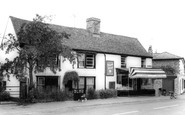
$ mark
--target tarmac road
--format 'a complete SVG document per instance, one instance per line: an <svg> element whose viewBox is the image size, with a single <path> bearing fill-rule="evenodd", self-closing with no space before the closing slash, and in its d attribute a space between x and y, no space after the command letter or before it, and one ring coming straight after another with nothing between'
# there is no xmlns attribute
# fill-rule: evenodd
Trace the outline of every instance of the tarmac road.
<svg viewBox="0 0 185 115"><path fill-rule="evenodd" d="M109 103L107 102L112 101L111 99L103 100L90 100L84 103L71 101L72 102L60 102L46 103L34 104L26 106L20 106L13 104L12 106L11 104L7 105L0 105L0 115L184 115L185 113L185 98L171 99L168 97L162 100L152 100L152 99L145 101L122 102L119 103L119 99L120 100L127 99L123 97L124 98L118 98L116 102ZM101 102L105 101L109 104L103 103L104 104L99 104L95 103L97 101ZM145 97L137 97L140 98L145 98ZM95 104L90 104L88 103L93 103L92 102ZM132 98L128 98L129 99L134 99ZM147 97L146 98L150 98L151 97Z"/></svg>

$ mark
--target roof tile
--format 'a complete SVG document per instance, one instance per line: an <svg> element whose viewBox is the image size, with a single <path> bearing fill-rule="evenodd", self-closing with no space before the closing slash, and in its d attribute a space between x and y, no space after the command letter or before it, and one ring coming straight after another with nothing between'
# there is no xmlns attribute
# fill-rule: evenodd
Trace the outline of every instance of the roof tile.
<svg viewBox="0 0 185 115"><path fill-rule="evenodd" d="M51 24L49 24L49 26L59 32L63 32L64 31L69 34L71 34L70 38L65 40L64 43L74 49L81 50L87 50L92 51L109 53L127 55L138 56L147 57L151 57L144 48L138 40L139 39L123 36L119 35L115 35L102 32L100 33L100 37L95 37L85 29L75 28L62 26ZM11 21L17 34L22 24L30 22L30 21L25 20L17 18L10 16Z"/></svg>

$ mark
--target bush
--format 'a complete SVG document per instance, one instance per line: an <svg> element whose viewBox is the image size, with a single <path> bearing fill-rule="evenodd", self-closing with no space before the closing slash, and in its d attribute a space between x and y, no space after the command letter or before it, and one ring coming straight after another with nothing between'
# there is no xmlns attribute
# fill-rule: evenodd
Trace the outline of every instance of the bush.
<svg viewBox="0 0 185 115"><path fill-rule="evenodd" d="M87 99L98 99L98 94L94 89L90 88L89 88L87 92Z"/></svg>
<svg viewBox="0 0 185 115"><path fill-rule="evenodd" d="M72 92L64 91L47 92L41 92L36 89L34 89L34 90L28 93L28 98L26 99L30 102L36 101L37 102L46 102L57 101L61 101L72 100L73 98L73 94Z"/></svg>
<svg viewBox="0 0 185 115"><path fill-rule="evenodd" d="M115 97L117 97L117 91L112 89L108 89L106 90L99 90L98 93L100 98L103 99Z"/></svg>
<svg viewBox="0 0 185 115"><path fill-rule="evenodd" d="M10 99L10 94L11 93L4 91L0 93L0 101L9 101Z"/></svg>

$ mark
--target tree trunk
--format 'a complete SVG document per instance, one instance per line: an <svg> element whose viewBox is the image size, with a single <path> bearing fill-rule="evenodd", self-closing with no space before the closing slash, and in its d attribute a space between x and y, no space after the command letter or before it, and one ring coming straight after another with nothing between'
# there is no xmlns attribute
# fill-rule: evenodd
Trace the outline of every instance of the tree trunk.
<svg viewBox="0 0 185 115"><path fill-rule="evenodd" d="M29 65L29 77L30 81L29 85L29 89L30 91L33 87L34 89L33 78L33 66L30 62Z"/></svg>

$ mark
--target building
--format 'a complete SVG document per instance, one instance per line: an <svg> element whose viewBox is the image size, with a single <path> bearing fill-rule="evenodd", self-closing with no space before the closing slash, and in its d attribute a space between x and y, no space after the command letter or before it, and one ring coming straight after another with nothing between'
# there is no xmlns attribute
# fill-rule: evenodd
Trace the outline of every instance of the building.
<svg viewBox="0 0 185 115"><path fill-rule="evenodd" d="M175 71L173 73L167 72L166 71L167 75L167 78L165 79L163 79L163 88L167 90L168 91L174 91L178 94L182 94L185 90L185 67L184 58L167 52L162 52L164 53L154 53L153 56L153 66L156 67L163 67L164 69L167 68L167 71L170 69Z"/></svg>
<svg viewBox="0 0 185 115"><path fill-rule="evenodd" d="M73 67L67 59L65 62L63 56L59 57L60 66L60 70L55 74L48 70L42 73L34 74L34 81L37 87L41 89L50 88L50 90L58 88L63 89L67 87L70 89L76 88L76 87L72 80L68 82L66 86L63 83L63 78L65 73L71 71L76 71L80 77L79 84L79 88L83 88L85 92L89 88L93 88L97 90L104 89L116 89L126 91L130 91L134 90L139 91L143 89L152 89L157 91L161 86L160 84L161 79L166 77L165 73L160 69L152 69L152 57L144 48L138 40L139 39L124 36L105 33L100 31L100 19L94 18L88 18L86 21L87 24L86 29L75 28L71 27L67 27L56 25L50 24L49 26L59 32L65 32L71 35L69 39L64 40L64 44L70 47L75 51L73 53L78 55L76 59L76 63ZM11 16L8 25L7 31L16 34L20 28L23 23L28 23L29 21L17 18ZM9 89L6 90L9 91Z"/></svg>

